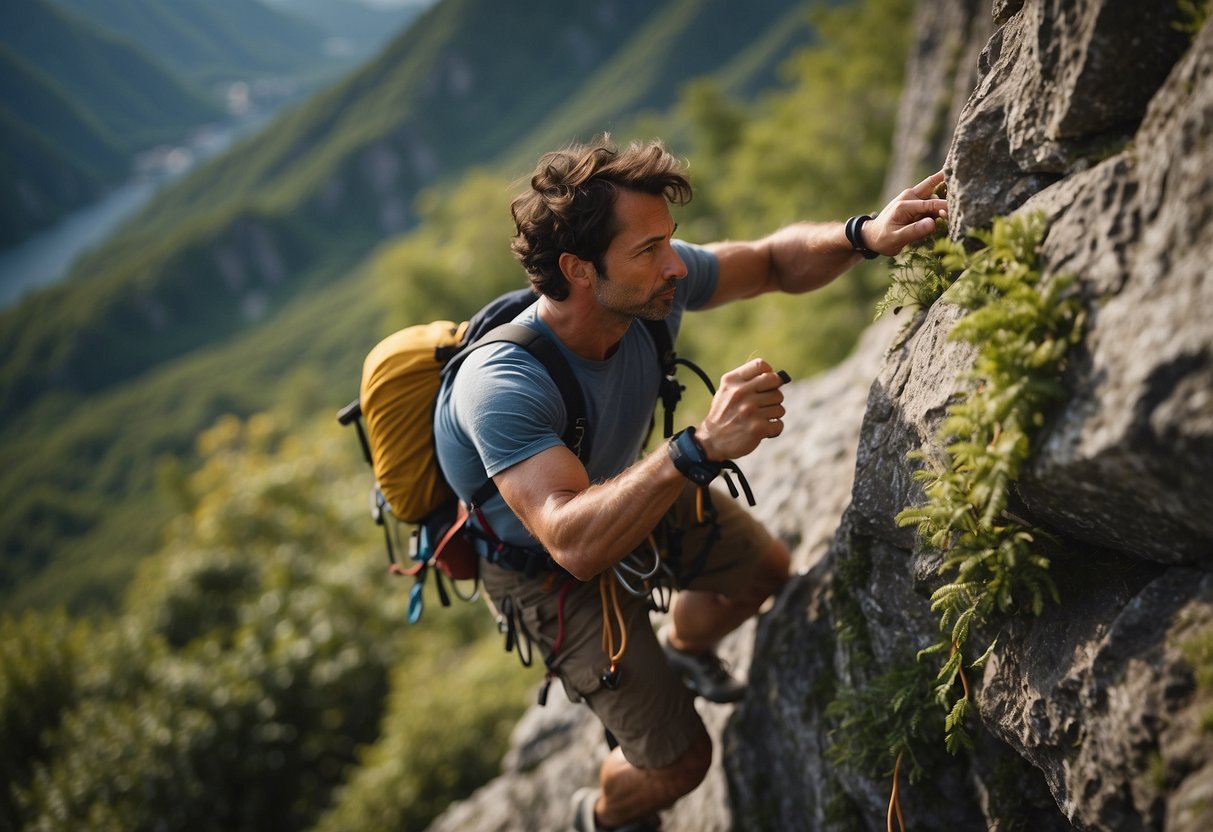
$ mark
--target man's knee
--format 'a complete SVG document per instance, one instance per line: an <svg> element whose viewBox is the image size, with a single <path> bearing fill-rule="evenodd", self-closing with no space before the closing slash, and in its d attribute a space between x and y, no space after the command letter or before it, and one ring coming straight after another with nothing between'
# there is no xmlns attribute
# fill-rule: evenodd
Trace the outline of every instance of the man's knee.
<svg viewBox="0 0 1213 832"><path fill-rule="evenodd" d="M790 574L791 558L787 548L780 540L773 538L767 548L760 553L758 562L740 594L734 597L733 602L758 608L769 598L779 593L789 580Z"/></svg>
<svg viewBox="0 0 1213 832"><path fill-rule="evenodd" d="M684 753L672 764L665 769L663 773L667 773L672 791L677 791L679 796L690 793L704 780L710 767L712 759L712 742L705 729L697 733Z"/></svg>
<svg viewBox="0 0 1213 832"><path fill-rule="evenodd" d="M644 769L638 768L627 762L618 747L605 760L600 774L601 798L596 808L598 824L616 826L632 820L640 819L669 807L696 788L703 780L710 767L712 755L711 740L701 725L686 751L673 762L660 768Z"/></svg>
<svg viewBox="0 0 1213 832"><path fill-rule="evenodd" d="M772 538L770 545L763 554L762 560L756 574L756 581L765 598L777 594L789 580L791 565L791 556L785 544L777 538Z"/></svg>

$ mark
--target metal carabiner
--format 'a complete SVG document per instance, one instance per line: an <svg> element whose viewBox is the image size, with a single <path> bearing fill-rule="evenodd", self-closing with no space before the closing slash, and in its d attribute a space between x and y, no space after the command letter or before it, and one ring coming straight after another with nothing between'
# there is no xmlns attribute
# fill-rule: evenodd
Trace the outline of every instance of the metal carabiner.
<svg viewBox="0 0 1213 832"><path fill-rule="evenodd" d="M521 611L516 606L511 596L507 595L501 601L501 610L497 619L497 625L499 632L505 636L504 648L506 652L516 652L523 667L531 667L533 659L533 638L522 620Z"/></svg>
<svg viewBox="0 0 1213 832"><path fill-rule="evenodd" d="M645 597L651 592L648 582L656 576L662 569L663 563L654 538L651 534L647 539L653 560L651 567L640 562L641 553L639 549L632 552L612 567L612 571L621 587L630 594L636 597ZM638 581L638 586L631 583L632 579Z"/></svg>

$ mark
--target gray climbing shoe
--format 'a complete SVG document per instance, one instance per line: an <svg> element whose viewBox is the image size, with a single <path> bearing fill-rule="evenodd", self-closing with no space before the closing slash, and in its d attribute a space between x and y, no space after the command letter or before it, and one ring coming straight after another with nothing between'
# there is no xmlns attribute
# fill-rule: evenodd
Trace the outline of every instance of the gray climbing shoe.
<svg viewBox="0 0 1213 832"><path fill-rule="evenodd" d="M677 649L669 641L669 623L659 630L658 639L669 663L682 677L687 687L707 700L717 703L733 703L743 699L747 686L732 676L723 661L711 650L700 653L692 653Z"/></svg>

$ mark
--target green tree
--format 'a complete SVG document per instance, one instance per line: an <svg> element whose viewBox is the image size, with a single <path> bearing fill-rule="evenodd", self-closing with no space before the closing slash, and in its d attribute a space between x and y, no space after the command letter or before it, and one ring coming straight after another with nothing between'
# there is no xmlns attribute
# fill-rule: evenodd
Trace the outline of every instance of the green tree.
<svg viewBox="0 0 1213 832"><path fill-rule="evenodd" d="M798 219L830 220L878 208L895 122L912 28L913 0L864 0L835 7L816 7L812 19L818 38L784 67L791 83L786 91L769 95L758 118L748 121L723 173L712 179L707 192L723 219L725 234L735 237L756 236Z"/></svg>
<svg viewBox="0 0 1213 832"><path fill-rule="evenodd" d="M316 832L342 832L353 829L421 830L454 799L463 798L499 772L498 761L507 749L509 736L522 712L533 700L539 677L538 670L523 671L514 657L503 652L499 635L487 629L488 617L483 609L464 607L453 614L461 623L438 632L429 630L424 641L416 641L410 660L393 674L391 695L380 739L362 753L359 767L339 793L332 810L316 825ZM443 609L444 618L453 613Z"/></svg>
<svg viewBox="0 0 1213 832"><path fill-rule="evenodd" d="M361 491L337 449L338 432L316 428L290 431L271 415L243 421L225 417L198 440L204 464L186 483L193 509L175 521L163 551L146 564L132 585L124 616L97 631L75 663L57 727L43 734L45 745L19 798L28 829L295 829L311 824L356 758L356 747L376 736L388 689L390 667L398 665L403 608L395 593L385 592L381 571L370 560L348 556L359 543L354 514L365 510L362 499L342 499ZM6 664L6 689L14 684Z"/></svg>
<svg viewBox="0 0 1213 832"><path fill-rule="evenodd" d="M62 612L40 613L28 612L17 618L3 617L0 621L0 746L4 751L0 758L0 829L20 828L20 813L17 800L20 789L28 786L35 767L46 759L50 752L49 735L58 725L64 712L75 697L76 676L87 645L87 627L71 620Z"/></svg>

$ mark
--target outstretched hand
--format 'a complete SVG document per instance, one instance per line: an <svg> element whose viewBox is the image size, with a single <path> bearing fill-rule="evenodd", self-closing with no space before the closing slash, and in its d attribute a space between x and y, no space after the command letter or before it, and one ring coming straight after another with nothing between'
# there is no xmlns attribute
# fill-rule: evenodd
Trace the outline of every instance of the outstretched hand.
<svg viewBox="0 0 1213 832"><path fill-rule="evenodd" d="M904 247L929 235L936 230L936 218L947 218L947 201L934 197L935 190L944 180L944 171L939 171L912 187L901 192L872 220L864 224L862 231L863 240L868 248L881 254L890 256L898 254Z"/></svg>

